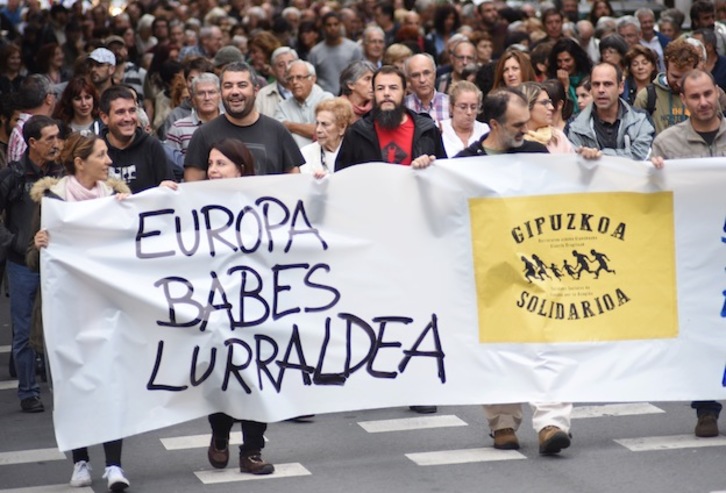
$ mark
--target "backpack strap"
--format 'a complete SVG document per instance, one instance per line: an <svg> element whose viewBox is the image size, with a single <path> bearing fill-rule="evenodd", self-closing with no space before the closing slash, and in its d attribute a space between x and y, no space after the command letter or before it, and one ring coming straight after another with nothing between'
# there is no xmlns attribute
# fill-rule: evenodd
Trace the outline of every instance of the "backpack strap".
<svg viewBox="0 0 726 493"><path fill-rule="evenodd" d="M646 110L649 115L653 115L656 108L656 89L654 84L650 83L646 88L647 94Z"/></svg>

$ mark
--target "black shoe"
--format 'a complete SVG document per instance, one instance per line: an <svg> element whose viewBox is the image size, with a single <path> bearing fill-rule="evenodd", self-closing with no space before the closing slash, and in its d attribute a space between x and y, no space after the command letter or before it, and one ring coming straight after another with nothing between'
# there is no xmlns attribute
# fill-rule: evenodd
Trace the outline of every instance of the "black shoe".
<svg viewBox="0 0 726 493"><path fill-rule="evenodd" d="M437 413L437 406L409 406L409 409L414 412L420 414L432 414Z"/></svg>
<svg viewBox="0 0 726 493"><path fill-rule="evenodd" d="M28 413L37 413L44 412L44 407L41 400L39 396L29 397L31 398L22 399L20 403L22 411Z"/></svg>

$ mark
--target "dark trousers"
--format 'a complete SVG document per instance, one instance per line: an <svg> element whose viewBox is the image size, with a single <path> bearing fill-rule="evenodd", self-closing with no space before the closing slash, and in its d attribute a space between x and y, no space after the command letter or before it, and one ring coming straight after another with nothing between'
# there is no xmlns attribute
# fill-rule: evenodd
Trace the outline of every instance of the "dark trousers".
<svg viewBox="0 0 726 493"><path fill-rule="evenodd" d="M264 434L268 424L247 420L238 420L224 413L216 413L208 416L214 440L229 440L230 431L235 421L239 421L241 425L243 443L240 447L240 454L247 454L253 452L262 450L264 447Z"/></svg>
<svg viewBox="0 0 726 493"><path fill-rule="evenodd" d="M114 440L116 441L107 442L103 444L106 460L106 466L121 466L122 440ZM90 461L88 453L88 449L84 447L79 449L73 449L72 454L74 464L81 460L88 462Z"/></svg>

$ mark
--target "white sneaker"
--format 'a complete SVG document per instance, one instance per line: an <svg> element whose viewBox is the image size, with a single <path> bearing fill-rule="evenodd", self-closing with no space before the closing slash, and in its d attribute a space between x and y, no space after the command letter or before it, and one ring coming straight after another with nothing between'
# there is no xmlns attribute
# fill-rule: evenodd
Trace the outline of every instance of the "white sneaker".
<svg viewBox="0 0 726 493"><path fill-rule="evenodd" d="M103 478L107 479L108 483L108 487L109 491L122 491L126 489L130 484L126 478L122 469L118 466L107 466Z"/></svg>
<svg viewBox="0 0 726 493"><path fill-rule="evenodd" d="M91 486L92 480L90 473L91 467L86 460L80 460L74 464L73 473L70 482L70 486L77 487Z"/></svg>

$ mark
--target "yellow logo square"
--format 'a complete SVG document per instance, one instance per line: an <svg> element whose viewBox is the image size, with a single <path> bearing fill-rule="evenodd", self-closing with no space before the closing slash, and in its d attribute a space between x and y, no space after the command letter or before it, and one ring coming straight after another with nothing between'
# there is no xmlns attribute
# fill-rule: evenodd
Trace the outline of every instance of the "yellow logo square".
<svg viewBox="0 0 726 493"><path fill-rule="evenodd" d="M579 342L639 339L673 338L678 335L676 295L673 199L671 192L641 193L616 192L504 198L476 198L469 201L478 307L480 343Z"/></svg>

